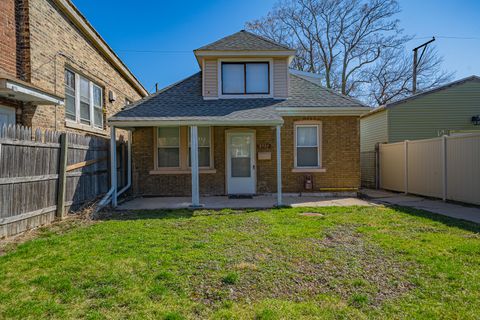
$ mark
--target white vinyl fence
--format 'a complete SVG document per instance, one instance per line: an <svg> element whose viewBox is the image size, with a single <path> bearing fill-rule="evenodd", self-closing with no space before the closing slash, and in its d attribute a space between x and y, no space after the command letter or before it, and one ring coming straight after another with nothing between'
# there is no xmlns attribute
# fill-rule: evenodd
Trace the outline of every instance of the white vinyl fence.
<svg viewBox="0 0 480 320"><path fill-rule="evenodd" d="M470 135L447 136L431 139L400 142L380 145L379 156L380 187L384 189L428 196L474 204L480 204L480 134L468 134Z"/></svg>

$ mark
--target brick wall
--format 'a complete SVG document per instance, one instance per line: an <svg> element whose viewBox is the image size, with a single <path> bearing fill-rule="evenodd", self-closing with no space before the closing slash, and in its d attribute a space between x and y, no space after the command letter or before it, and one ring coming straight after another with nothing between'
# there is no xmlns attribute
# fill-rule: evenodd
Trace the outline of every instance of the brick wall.
<svg viewBox="0 0 480 320"><path fill-rule="evenodd" d="M0 73L4 73L17 78L28 81L30 72L29 45L29 0L2 0L0 3Z"/></svg>
<svg viewBox="0 0 480 320"><path fill-rule="evenodd" d="M152 195L168 195L172 196L191 195L191 176L189 173L179 174L150 174L149 172L154 169L154 128L137 128L133 133L133 156L132 154L133 167L132 171L133 177L133 191L135 194ZM215 173L201 173L199 181L201 195L222 195L226 193L225 182L225 130L231 127L215 127L213 135L214 147L214 159ZM275 181L273 160L257 162L257 188L259 193L267 193L272 191ZM249 127L256 130L257 145L262 144L269 144L273 145L275 131L269 127Z"/></svg>
<svg viewBox="0 0 480 320"><path fill-rule="evenodd" d="M358 117L287 117L282 128L282 163L283 191L290 193L304 192L303 185L305 173L292 173L294 158L293 139L294 135L294 121L303 120L315 120L322 121L322 163L327 172L319 173L312 173L314 182L314 192L324 188L358 188L360 184L359 145L359 124ZM150 128L137 128L133 134L133 193L137 195L191 196L191 175L187 173L183 174L149 174L154 167L154 130ZM275 127L248 127L256 130L256 136L257 152L266 151L271 152L271 160L257 160L257 194L276 192L276 164ZM205 195L225 195L225 130L233 127L214 127L214 163L216 172L199 174L200 194Z"/></svg>
<svg viewBox="0 0 480 320"><path fill-rule="evenodd" d="M305 176L307 174L313 175L313 192L318 191L322 188L358 188L360 185L360 156L359 117L285 117L282 129L282 154L283 192L302 192ZM291 172L294 165L294 122L301 120L314 120L321 121L322 125L322 167L326 169L326 172L319 173L297 173Z"/></svg>
<svg viewBox="0 0 480 320"><path fill-rule="evenodd" d="M140 99L140 95L127 81L92 44L55 5L52 0L29 0L29 37L30 41L31 81L34 85L63 97L64 93L64 70L67 66L78 73L90 79L104 89L104 100L105 118L117 112L125 105L125 97L132 101ZM71 127L66 128L64 107L60 106L46 105L42 106L26 105L23 109L22 119L25 125L36 127L81 132L87 132ZM113 103L108 101L108 91L113 91L117 98ZM104 130L103 134L108 134L108 130ZM65 54L60 56L59 52Z"/></svg>
<svg viewBox="0 0 480 320"><path fill-rule="evenodd" d="M15 0L2 0L0 3L0 72L6 73L11 75L16 76L16 30L15 7Z"/></svg>

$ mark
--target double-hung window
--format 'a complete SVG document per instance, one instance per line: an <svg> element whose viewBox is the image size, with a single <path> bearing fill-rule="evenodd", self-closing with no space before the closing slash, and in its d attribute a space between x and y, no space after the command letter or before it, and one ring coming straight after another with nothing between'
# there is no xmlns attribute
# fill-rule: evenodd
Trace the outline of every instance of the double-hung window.
<svg viewBox="0 0 480 320"><path fill-rule="evenodd" d="M210 157L211 143L211 132L210 127L198 127L198 155L199 167L210 167L211 165ZM190 159L191 151L191 137L190 130L188 130L188 141L189 145L188 152L188 159L189 167L191 167L191 157Z"/></svg>
<svg viewBox="0 0 480 320"><path fill-rule="evenodd" d="M65 112L66 118L71 120L76 121L76 91L75 78L75 74L69 70L65 70Z"/></svg>
<svg viewBox="0 0 480 320"><path fill-rule="evenodd" d="M157 130L158 166L160 168L180 168L180 127L159 127Z"/></svg>
<svg viewBox="0 0 480 320"><path fill-rule="evenodd" d="M88 79L67 69L65 71L65 116L67 120L76 122L85 125L98 128L103 128L103 89L99 86Z"/></svg>
<svg viewBox="0 0 480 320"><path fill-rule="evenodd" d="M296 137L295 146L295 168L320 168L320 133L320 124L299 124L295 126L295 133Z"/></svg>
<svg viewBox="0 0 480 320"><path fill-rule="evenodd" d="M177 126L175 127L161 127L155 128L156 144L155 169L165 172L189 172L191 169L191 139L190 128L187 126ZM197 131L198 137L198 166L204 170L213 169L213 131L212 127L203 126L199 126Z"/></svg>
<svg viewBox="0 0 480 320"><path fill-rule="evenodd" d="M222 68L221 72L222 76L222 94L227 95L263 94L270 94L270 87L269 62L222 62Z"/></svg>

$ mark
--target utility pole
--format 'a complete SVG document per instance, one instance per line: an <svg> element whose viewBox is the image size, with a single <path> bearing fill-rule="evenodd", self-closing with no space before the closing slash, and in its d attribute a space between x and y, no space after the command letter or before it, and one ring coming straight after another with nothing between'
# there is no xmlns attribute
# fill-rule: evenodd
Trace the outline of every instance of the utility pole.
<svg viewBox="0 0 480 320"><path fill-rule="evenodd" d="M414 95L416 93L417 81L417 68L419 64L428 45L434 41L435 41L435 37L432 37L432 39L413 49L414 54L413 59L413 72L412 87L412 91ZM423 48L419 59L417 60L418 49L421 49L419 48Z"/></svg>

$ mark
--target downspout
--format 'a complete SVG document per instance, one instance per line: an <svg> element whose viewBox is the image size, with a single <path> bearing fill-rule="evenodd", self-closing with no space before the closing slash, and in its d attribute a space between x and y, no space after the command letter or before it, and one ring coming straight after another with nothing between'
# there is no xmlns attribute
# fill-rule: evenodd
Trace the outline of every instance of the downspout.
<svg viewBox="0 0 480 320"><path fill-rule="evenodd" d="M130 130L128 134L127 151L127 185L123 188L117 193L117 197L126 191L131 187L132 179L131 165L132 161L132 153L131 155L132 147L132 133ZM112 199L112 195L115 189L113 184L109 191L105 195L98 203L95 212L97 212L107 205ZM116 139L114 144L111 145L116 147L116 145ZM116 148L114 154L116 155ZM111 167L116 167L115 165ZM111 160L113 156L112 154Z"/></svg>

